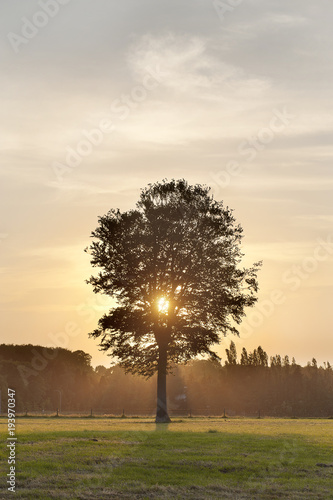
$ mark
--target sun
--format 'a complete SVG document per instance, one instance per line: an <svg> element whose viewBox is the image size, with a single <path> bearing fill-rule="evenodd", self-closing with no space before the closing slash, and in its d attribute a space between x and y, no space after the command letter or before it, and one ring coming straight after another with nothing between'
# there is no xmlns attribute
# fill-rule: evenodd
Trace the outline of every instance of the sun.
<svg viewBox="0 0 333 500"><path fill-rule="evenodd" d="M168 311L169 305L169 301L167 300L163 297L161 297L158 301L158 308L159 312L166 314Z"/></svg>

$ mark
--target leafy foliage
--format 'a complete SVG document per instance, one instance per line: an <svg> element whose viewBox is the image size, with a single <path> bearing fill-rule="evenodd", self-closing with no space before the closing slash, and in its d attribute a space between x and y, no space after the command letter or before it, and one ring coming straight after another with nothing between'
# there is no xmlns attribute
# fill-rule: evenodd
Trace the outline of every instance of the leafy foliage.
<svg viewBox="0 0 333 500"><path fill-rule="evenodd" d="M241 322L246 307L255 304L258 287L256 277L260 262L248 269L240 268L242 255L240 247L242 228L236 224L231 210L209 195L210 188L199 185L191 186L184 180L173 180L150 185L142 190L136 209L121 213L113 209L99 219L99 225L92 235L94 240L87 250L92 256L92 265L101 268L99 274L88 279L95 291L110 295L118 304L99 320L99 326L91 335L96 338L101 337L100 347L119 359L121 364L126 370L149 377L157 370L159 348L167 349L168 364L186 362L198 354L219 358L211 347L219 342L221 334L238 333L236 326ZM161 300L168 304L168 311L161 311L159 305Z"/></svg>

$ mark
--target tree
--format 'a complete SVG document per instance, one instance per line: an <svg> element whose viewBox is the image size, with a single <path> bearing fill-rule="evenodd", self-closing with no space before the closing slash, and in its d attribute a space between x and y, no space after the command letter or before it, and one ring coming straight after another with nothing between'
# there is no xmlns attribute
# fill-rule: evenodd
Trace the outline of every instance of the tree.
<svg viewBox="0 0 333 500"><path fill-rule="evenodd" d="M101 349L118 358L125 371L140 374L148 378L157 371L157 407L156 422L167 422L166 376L172 363L186 362L197 355L205 355L213 359L220 359L211 347L220 341L220 336L229 333L238 334L236 326L241 322L246 306L251 306L256 302L258 262L248 269L238 267L243 255L240 248L242 229L240 225L236 225L232 212L209 194L210 188L200 185L191 186L184 180L165 180L142 189L135 209L124 212L113 209L99 219L99 225L92 235L95 241L86 249L92 256L91 264L102 269L97 276L92 276L87 282L93 285L94 292L107 294L115 300L115 306L99 320L98 328L89 335L95 338L101 337Z"/></svg>
<svg viewBox="0 0 333 500"><path fill-rule="evenodd" d="M267 353L263 350L261 346L258 346L257 353L258 365L267 367L268 365L268 357Z"/></svg>
<svg viewBox="0 0 333 500"><path fill-rule="evenodd" d="M249 360L247 351L245 347L242 348L241 359L240 364L245 366L249 365Z"/></svg>
<svg viewBox="0 0 333 500"><path fill-rule="evenodd" d="M283 357L282 364L284 367L288 367L290 366L290 362L289 357L290 356L286 355Z"/></svg>
<svg viewBox="0 0 333 500"><path fill-rule="evenodd" d="M227 359L226 364L229 365L236 365L237 363L237 353L235 344L232 340L230 344L230 349L225 349L226 355L227 355Z"/></svg>

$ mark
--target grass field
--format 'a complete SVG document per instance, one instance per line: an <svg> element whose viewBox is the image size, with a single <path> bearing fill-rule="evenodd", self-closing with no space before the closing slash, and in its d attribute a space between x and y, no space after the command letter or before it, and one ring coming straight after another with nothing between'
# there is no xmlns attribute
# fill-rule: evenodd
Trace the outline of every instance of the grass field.
<svg viewBox="0 0 333 500"><path fill-rule="evenodd" d="M1 440L1 498L38 499L80 499L84 500L123 499L280 499L333 499L333 420L241 419L195 418L176 419L169 425L163 424L155 425L150 419L66 418L30 418L17 418L17 489L15 493L7 492L6 482L8 450L6 446L7 422L6 418L0 418Z"/></svg>

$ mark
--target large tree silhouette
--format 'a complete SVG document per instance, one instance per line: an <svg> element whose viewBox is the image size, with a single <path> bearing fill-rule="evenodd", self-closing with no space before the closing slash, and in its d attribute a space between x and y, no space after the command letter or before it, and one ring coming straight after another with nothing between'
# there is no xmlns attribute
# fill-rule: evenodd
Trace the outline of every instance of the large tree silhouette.
<svg viewBox="0 0 333 500"><path fill-rule="evenodd" d="M207 355L212 358L219 358L211 347L229 332L238 334L236 326L241 322L246 306L252 306L256 300L258 263L247 269L239 267L243 255L240 248L242 228L236 224L232 212L209 194L210 188L200 185L191 186L184 180L165 180L142 189L136 209L125 212L112 209L105 215L99 218L99 225L92 235L94 239L87 251L92 255L91 264L102 269L97 276L93 276L87 281L93 285L94 292L107 294L115 300L113 308L100 319L98 328L90 335L96 338L101 336L100 347L117 358L126 371L150 377L157 371L157 407L156 422L168 422L166 390L166 375L172 363L186 362L196 355Z"/></svg>

